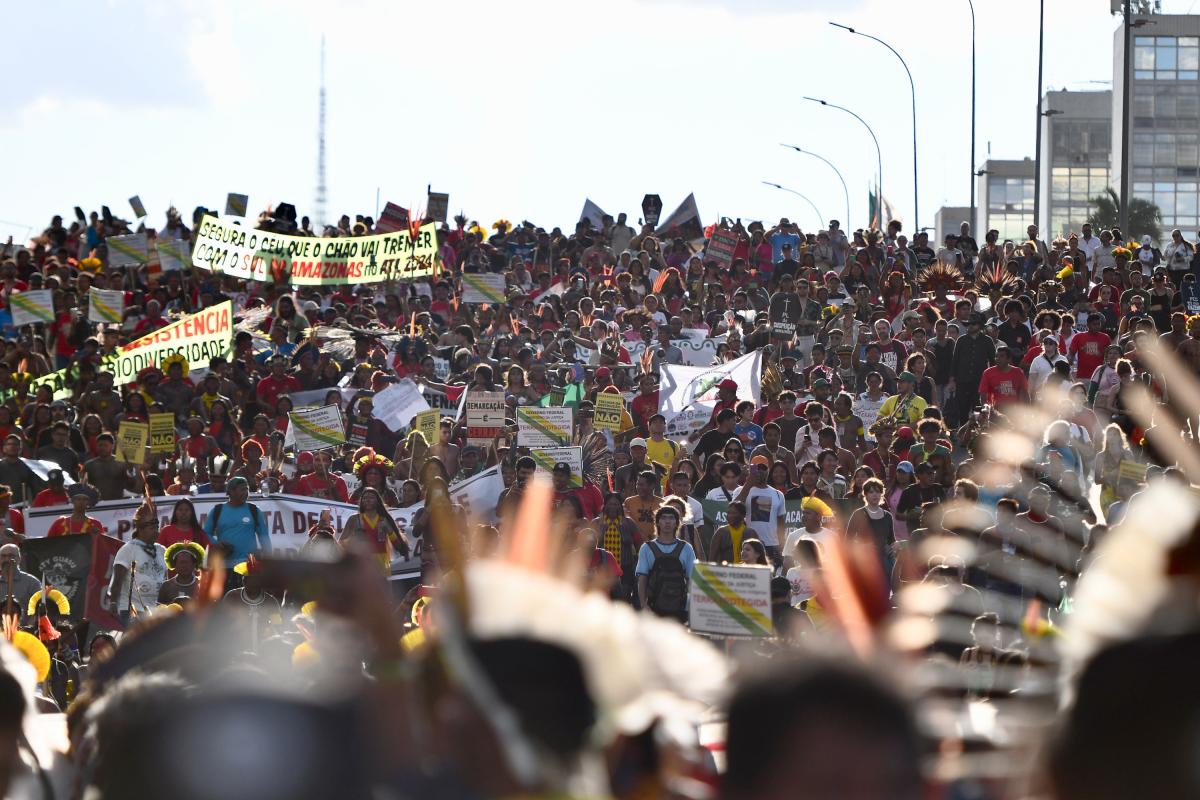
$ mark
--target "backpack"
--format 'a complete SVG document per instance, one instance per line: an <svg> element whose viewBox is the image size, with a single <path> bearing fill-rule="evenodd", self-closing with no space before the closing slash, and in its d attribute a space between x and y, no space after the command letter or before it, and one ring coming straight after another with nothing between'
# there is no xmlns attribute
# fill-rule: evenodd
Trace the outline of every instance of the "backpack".
<svg viewBox="0 0 1200 800"><path fill-rule="evenodd" d="M211 513L213 529L213 538L217 535L217 527L221 513L226 503L219 503L213 509ZM260 514L258 507L254 503L246 502L246 505L250 511L254 522L256 534L258 529Z"/></svg>
<svg viewBox="0 0 1200 800"><path fill-rule="evenodd" d="M647 542L656 556L648 576L647 597L647 606L657 614L668 616L681 616L685 611L688 594L687 578L681 558L685 544L680 540L669 554L654 541Z"/></svg>

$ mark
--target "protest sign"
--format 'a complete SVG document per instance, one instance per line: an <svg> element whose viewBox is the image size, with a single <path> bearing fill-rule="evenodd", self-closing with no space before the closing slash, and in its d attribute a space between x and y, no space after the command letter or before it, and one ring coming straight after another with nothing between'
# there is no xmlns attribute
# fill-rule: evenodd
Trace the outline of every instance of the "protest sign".
<svg viewBox="0 0 1200 800"><path fill-rule="evenodd" d="M519 407L516 412L518 427L518 441L521 447L540 448L564 446L570 444L573 432L573 409L569 407Z"/></svg>
<svg viewBox="0 0 1200 800"><path fill-rule="evenodd" d="M108 250L108 267L134 267L142 265L148 262L148 235L144 232L120 236L109 236L104 240Z"/></svg>
<svg viewBox="0 0 1200 800"><path fill-rule="evenodd" d="M398 431L407 426L414 416L429 410L431 406L422 395L417 385L410 378L397 383L390 384L375 395L372 413L375 418L380 420L393 432Z"/></svg>
<svg viewBox="0 0 1200 800"><path fill-rule="evenodd" d="M192 261L197 267L246 279L306 285L336 285L408 280L433 274L438 251L435 223L430 222L421 227L414 236L406 229L372 236L325 238L292 236L236 226L206 215L196 230Z"/></svg>
<svg viewBox="0 0 1200 800"><path fill-rule="evenodd" d="M340 408L333 404L312 409L295 410L288 413L295 439L297 451L316 451L342 444L346 441L345 429Z"/></svg>
<svg viewBox="0 0 1200 800"><path fill-rule="evenodd" d="M287 395L293 404L293 408L314 407L328 404L326 398L332 393L337 393L341 398L341 402L345 403L352 399L361 390L350 388L337 388L331 387L291 393Z"/></svg>
<svg viewBox="0 0 1200 800"><path fill-rule="evenodd" d="M120 452L124 457L124 461L136 465L144 464L145 449L149 439L149 426L145 424L123 421L119 425L117 438Z"/></svg>
<svg viewBox="0 0 1200 800"><path fill-rule="evenodd" d="M375 233L390 233L407 229L409 218L408 210L390 201L387 202L374 227Z"/></svg>
<svg viewBox="0 0 1200 800"><path fill-rule="evenodd" d="M494 523L498 518L496 513L499 497L504 489L504 485L500 466L498 465L450 485L449 490L452 500L462 506L472 521L488 524ZM411 531L413 518L420 509L424 507L424 503L420 502L408 507L388 510L401 528Z"/></svg>
<svg viewBox="0 0 1200 800"><path fill-rule="evenodd" d="M1148 471L1147 464L1128 459L1121 459L1119 463L1118 471L1119 481L1128 481L1137 484L1144 482Z"/></svg>
<svg viewBox="0 0 1200 800"><path fill-rule="evenodd" d="M125 293L120 290L105 290L92 287L87 291L88 309L88 318L91 322L120 324L123 319Z"/></svg>
<svg viewBox="0 0 1200 800"><path fill-rule="evenodd" d="M49 481L49 470L58 470L62 471L61 465L56 462L47 460L31 459L22 457L21 461L27 465L40 481ZM63 470L63 480L65 486L73 485L76 481Z"/></svg>
<svg viewBox="0 0 1200 800"><path fill-rule="evenodd" d="M434 364L434 376L437 381L442 382L446 381L449 377L450 371L450 364L448 359L444 359L434 356L430 356Z"/></svg>
<svg viewBox="0 0 1200 800"><path fill-rule="evenodd" d="M440 412L436 409L431 409L413 416L412 428L421 432L425 439L426 443L431 445L439 442L440 438L439 434L441 417Z"/></svg>
<svg viewBox="0 0 1200 800"><path fill-rule="evenodd" d="M734 231L719 226L713 232L706 251L706 260L714 261L727 268L731 265L738 240L738 234Z"/></svg>
<svg viewBox="0 0 1200 800"><path fill-rule="evenodd" d="M177 271L187 268L191 269L190 248L189 243L181 239L156 240L156 251L162 271Z"/></svg>
<svg viewBox="0 0 1200 800"><path fill-rule="evenodd" d="M176 443L176 434L173 413L167 412L165 413L150 413L149 418L150 452L155 453L174 453Z"/></svg>
<svg viewBox="0 0 1200 800"><path fill-rule="evenodd" d="M622 412L624 408L624 399L619 395L603 392L596 395L594 406L594 424L595 428L609 431L615 434L620 432Z"/></svg>
<svg viewBox="0 0 1200 800"><path fill-rule="evenodd" d="M583 486L582 461L582 447L576 446L532 449L529 454L535 460L537 469L548 473L552 471L556 463L567 463L571 469L570 486L575 487Z"/></svg>
<svg viewBox="0 0 1200 800"><path fill-rule="evenodd" d="M726 636L770 636L774 634L770 597L771 567L757 565L721 566L697 561L692 570L689 597L689 625L692 632Z"/></svg>
<svg viewBox="0 0 1200 800"><path fill-rule="evenodd" d="M732 379L738 384L737 399L753 400L756 406L760 404L762 356L761 350L755 350L733 361L711 367L697 367L664 364L660 366L660 409L669 423L677 416L695 404L715 401L717 397L717 384L726 379Z"/></svg>
<svg viewBox="0 0 1200 800"><path fill-rule="evenodd" d="M655 194L646 194L643 199L641 205L643 213L643 222L647 225L656 226L660 218L663 205L662 201L659 195Z"/></svg>
<svg viewBox="0 0 1200 800"><path fill-rule="evenodd" d="M506 297L505 292L506 283L504 275L494 274L463 274L462 279L462 301L466 303L485 303L500 304L505 302Z"/></svg>
<svg viewBox="0 0 1200 800"><path fill-rule="evenodd" d="M245 217L248 206L248 195L235 193L227 193L227 199L224 213L229 216Z"/></svg>
<svg viewBox="0 0 1200 800"><path fill-rule="evenodd" d="M715 401L697 401L677 415L668 419L664 433L667 438L677 439L687 437L703 428L710 420L716 404Z"/></svg>
<svg viewBox="0 0 1200 800"><path fill-rule="evenodd" d="M164 358L180 353L192 365L207 365L212 358L219 356L227 357L231 354L232 336L232 302L226 301L191 315L123 346L115 358L105 360L101 367L114 375L114 386L121 386L134 381L139 371L149 366L160 366Z"/></svg>
<svg viewBox="0 0 1200 800"><path fill-rule="evenodd" d="M147 216L147 213L143 203L140 198L140 196L135 195L129 199L129 203L137 218L143 218Z"/></svg>
<svg viewBox="0 0 1200 800"><path fill-rule="evenodd" d="M12 315L13 325L19 327L29 324L49 322L54 321L53 298L52 290L28 290L24 292L14 293L9 296L9 309Z"/></svg>
<svg viewBox="0 0 1200 800"><path fill-rule="evenodd" d="M448 193L441 193L429 192L427 195L427 202L425 215L427 219L431 219L438 222L446 222L448 214L449 197Z"/></svg>
<svg viewBox="0 0 1200 800"><path fill-rule="evenodd" d="M468 443L487 447L504 429L506 405L503 392L471 392L466 401L466 419Z"/></svg>
<svg viewBox="0 0 1200 800"><path fill-rule="evenodd" d="M442 416L451 418L457 421L462 419L467 393L465 386L457 387L448 387L446 392L433 389L423 383L420 388L423 395L431 407L438 410Z"/></svg>
<svg viewBox="0 0 1200 800"><path fill-rule="evenodd" d="M864 435L867 441L874 442L875 438L871 433L871 426L874 425L879 416L879 412L884 402L888 399L888 395L881 393L879 400L872 400L863 392L854 401L852 407L853 414L862 420Z"/></svg>

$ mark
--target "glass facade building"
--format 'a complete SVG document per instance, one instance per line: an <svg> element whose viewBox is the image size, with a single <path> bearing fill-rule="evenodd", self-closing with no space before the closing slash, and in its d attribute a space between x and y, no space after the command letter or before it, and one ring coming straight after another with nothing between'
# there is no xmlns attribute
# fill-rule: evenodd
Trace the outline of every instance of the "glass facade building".
<svg viewBox="0 0 1200 800"><path fill-rule="evenodd" d="M1044 235L1047 240L1080 231L1082 225L1095 208L1094 199L1111 186L1112 92L1107 90L1079 92L1057 91L1047 92L1042 107L1052 113L1043 119L1043 147L1041 211Z"/></svg>
<svg viewBox="0 0 1200 800"><path fill-rule="evenodd" d="M983 166L983 174L978 177L977 195L980 199L978 210L979 222L976 231L976 240L982 242L987 230L996 229L999 233L1000 240L1011 239L1017 242L1027 239L1026 229L1033 221L1034 195L1034 162L1029 159L1019 160L988 160Z"/></svg>

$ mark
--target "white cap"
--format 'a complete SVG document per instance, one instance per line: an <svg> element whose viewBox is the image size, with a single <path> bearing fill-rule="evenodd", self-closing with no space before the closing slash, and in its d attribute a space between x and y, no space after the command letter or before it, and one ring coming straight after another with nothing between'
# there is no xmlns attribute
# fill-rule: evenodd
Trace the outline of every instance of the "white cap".
<svg viewBox="0 0 1200 800"><path fill-rule="evenodd" d="M639 447L646 448L647 446L646 439L639 437L633 439L630 443L630 447Z"/></svg>
<svg viewBox="0 0 1200 800"><path fill-rule="evenodd" d="M1142 245L1152 245L1152 238L1149 234L1142 236Z"/></svg>

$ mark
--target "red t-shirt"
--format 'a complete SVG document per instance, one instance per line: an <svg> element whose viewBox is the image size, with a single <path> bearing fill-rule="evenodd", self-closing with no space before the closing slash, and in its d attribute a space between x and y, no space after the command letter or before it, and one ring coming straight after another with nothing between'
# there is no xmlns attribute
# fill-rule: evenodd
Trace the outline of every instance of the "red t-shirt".
<svg viewBox="0 0 1200 800"><path fill-rule="evenodd" d="M659 401L659 391L656 390L648 395L640 394L633 399L631 403L631 410L634 421L640 428L645 428L648 423L648 418L658 411Z"/></svg>
<svg viewBox="0 0 1200 800"><path fill-rule="evenodd" d="M260 380L256 388L256 393L260 400L269 408L274 409L280 395L299 391L301 387L298 380L294 376L286 375L282 379L277 379L272 375Z"/></svg>
<svg viewBox="0 0 1200 800"><path fill-rule="evenodd" d="M1082 332L1075 335L1070 343L1069 356L1078 356L1077 376L1083 380L1089 380L1094 371L1104 362L1104 352L1111 342L1111 338L1105 332Z"/></svg>
<svg viewBox="0 0 1200 800"><path fill-rule="evenodd" d="M157 543L167 547L179 542L194 541L206 548L210 547L210 539L201 528L186 529L174 524L169 524L161 528Z"/></svg>
<svg viewBox="0 0 1200 800"><path fill-rule="evenodd" d="M48 537L52 537L90 533L98 535L105 533L106 529L98 519L86 516L84 523L77 528L70 515L65 515L56 519L52 524L47 534Z"/></svg>
<svg viewBox="0 0 1200 800"><path fill-rule="evenodd" d="M32 506L37 508L58 505L63 505L69 502L67 494L63 491L57 491L47 488L40 491L34 499Z"/></svg>
<svg viewBox="0 0 1200 800"><path fill-rule="evenodd" d="M305 496L336 500L345 503L350 503L346 482L340 476L330 475L324 479L313 473L305 476L296 482L296 492Z"/></svg>
<svg viewBox="0 0 1200 800"><path fill-rule="evenodd" d="M8 511L9 525L15 533L25 535L25 519L23 513L20 509L10 508Z"/></svg>
<svg viewBox="0 0 1200 800"><path fill-rule="evenodd" d="M1028 394L1028 389L1026 375L1021 370L1010 365L1003 373L998 366L993 366L986 369L982 376L979 387L979 394L981 399L990 404L997 407L1026 401Z"/></svg>

